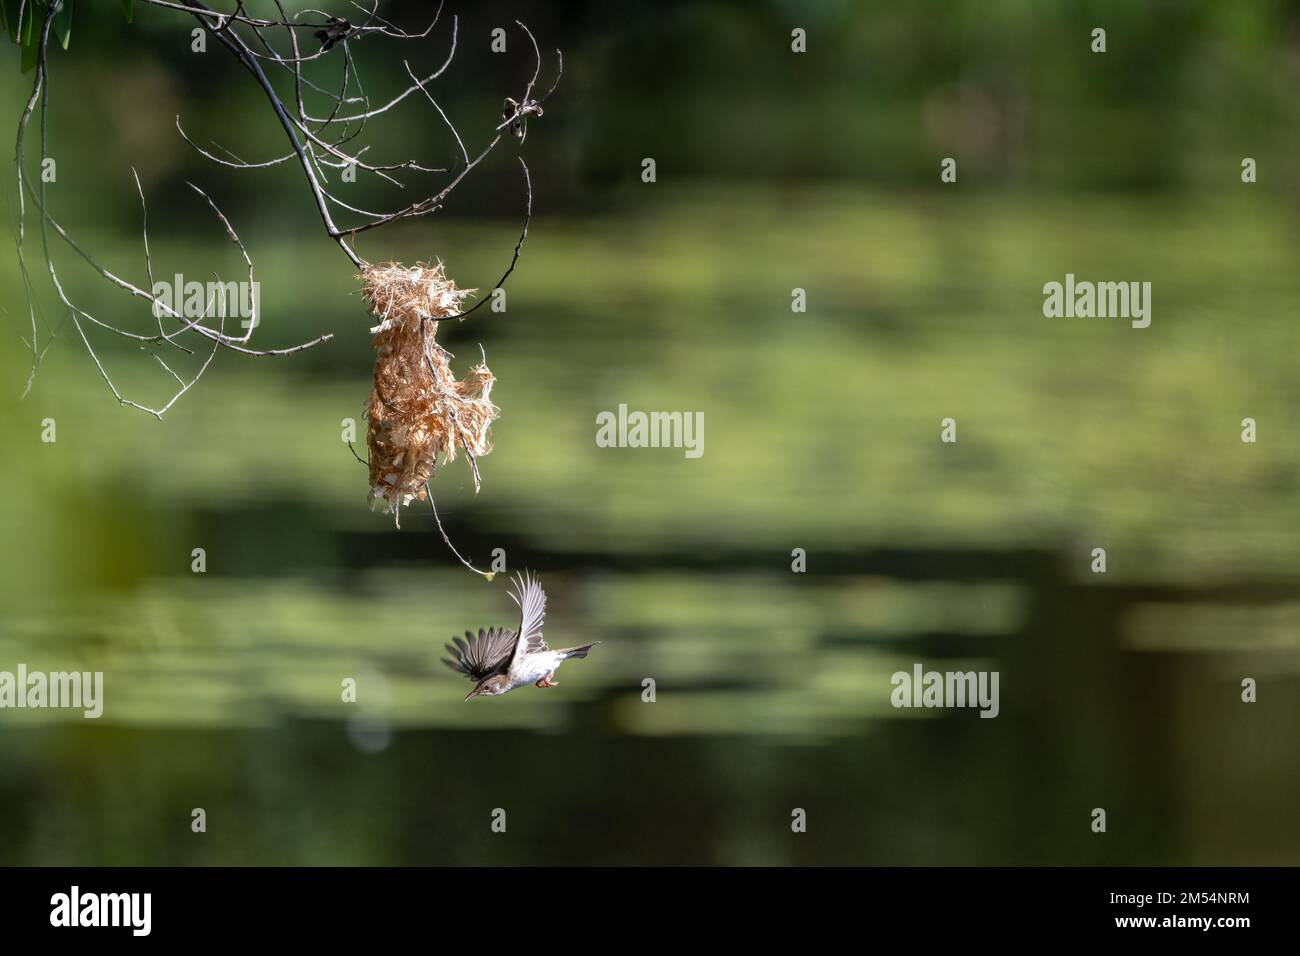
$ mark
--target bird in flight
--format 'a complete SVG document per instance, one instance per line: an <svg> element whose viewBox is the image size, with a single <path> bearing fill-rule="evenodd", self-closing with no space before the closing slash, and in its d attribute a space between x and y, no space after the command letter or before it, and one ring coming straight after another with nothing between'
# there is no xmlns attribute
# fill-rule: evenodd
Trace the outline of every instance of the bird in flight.
<svg viewBox="0 0 1300 956"><path fill-rule="evenodd" d="M444 664L475 682L475 688L465 697L466 701L478 695L499 696L528 683L541 688L559 686L554 680L555 672L564 660L585 658L598 641L570 648L552 649L545 642L542 632L546 603L545 593L535 578L529 575L516 577L513 582L515 589L511 596L521 608L521 623L517 632L504 628L479 629L477 636L467 629L464 640L453 636L453 643L445 646L453 659L442 658Z"/></svg>

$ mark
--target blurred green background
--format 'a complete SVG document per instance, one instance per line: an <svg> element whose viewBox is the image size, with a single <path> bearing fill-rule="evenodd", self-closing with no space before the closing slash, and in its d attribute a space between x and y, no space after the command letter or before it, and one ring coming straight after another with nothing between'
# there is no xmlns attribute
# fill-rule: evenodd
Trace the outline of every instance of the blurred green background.
<svg viewBox="0 0 1300 956"><path fill-rule="evenodd" d="M551 644L604 643L560 674L560 688L463 703L468 686L437 662L451 633L515 620L502 576L488 584L455 563L424 510L390 517L367 511L365 473L339 439L343 419L361 419L373 358L353 267L324 235L297 166L235 172L197 157L174 127L256 162L284 153L284 137L257 88L221 48L193 54L186 16L141 5L129 26L113 4L78 4L70 49L51 53L52 211L106 265L144 284L136 168L148 199L155 270L239 279L236 252L185 181L200 184L224 209L255 260L265 316L252 344L280 348L330 331L329 344L283 360L224 355L161 422L116 404L70 325L50 350L26 399L28 321L13 251L0 256L0 299L10 346L0 351L0 668L104 670L106 714L97 722L55 711L0 711L0 864L853 863L890 864L1300 864L1300 526L1297 350L1300 4L1277 2L590 3L451 3L429 40L405 44L373 38L352 45L368 92L379 102L446 57L451 13L461 14L456 62L432 89L474 153L533 69L516 17L565 55L565 78L523 146L502 144L432 218L365 235L358 251L372 260L442 259L460 285L490 289L509 259L523 207L516 151L533 169L534 219L506 311L439 331L461 372L484 346L502 411L477 498L464 459L441 470L433 486L451 539L480 566L503 547L511 569L537 569L549 593ZM1000 670L1002 715L891 709L889 675L920 660L929 668ZM1153 323L1043 318L1041 285L1070 271L1082 279L1152 282ZM704 412L705 452L597 448L594 416L619 406ZM413 97L366 128L371 160L454 163L460 151L428 103ZM69 295L104 321L146 332L153 316L55 246ZM102 334L91 339L120 389L147 405L167 400L170 379L142 350ZM0 50L0 118L13 131L32 82L9 43ZM401 191L365 179L338 189L355 206L390 209L427 193L418 174ZM383 3L384 15L411 29L426 25L432 4ZM64 318L45 282L40 303L51 326ZM958 158L958 183L938 181L945 156ZM1089 573L1094 547L1108 549L1108 573ZM496 26L510 29L506 55L488 48ZM946 416L960 423L955 446L938 440ZM1240 702L1242 678L1259 681L1258 703ZM1090 832L1092 808L1108 810L1108 833ZM1089 51L1095 26L1108 29L1108 53ZM189 831L193 807L208 811L208 833ZM807 549L808 573L791 573L791 549ZM359 681L358 703L340 702L343 678ZM808 53L790 52L792 28L808 31ZM1240 182L1245 156L1258 161L1259 183ZM508 833L488 829L495 807L508 810ZM6 191L9 234L17 219L12 172ZM790 832L794 807L808 811L808 833ZM791 313L793 288L807 289L808 313ZM1258 420L1258 443L1239 440L1246 416ZM657 160L657 183L640 181L642 158ZM207 550L207 573L190 572L195 547Z"/></svg>

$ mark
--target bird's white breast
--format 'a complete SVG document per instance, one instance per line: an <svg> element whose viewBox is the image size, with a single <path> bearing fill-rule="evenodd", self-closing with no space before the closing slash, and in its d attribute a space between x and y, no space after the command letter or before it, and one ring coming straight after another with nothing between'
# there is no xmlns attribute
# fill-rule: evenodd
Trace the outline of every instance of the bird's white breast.
<svg viewBox="0 0 1300 956"><path fill-rule="evenodd" d="M516 670L512 671L512 683L518 686L528 683L535 683L554 671L564 659L559 654L553 651L539 653L527 655L521 660L517 662Z"/></svg>

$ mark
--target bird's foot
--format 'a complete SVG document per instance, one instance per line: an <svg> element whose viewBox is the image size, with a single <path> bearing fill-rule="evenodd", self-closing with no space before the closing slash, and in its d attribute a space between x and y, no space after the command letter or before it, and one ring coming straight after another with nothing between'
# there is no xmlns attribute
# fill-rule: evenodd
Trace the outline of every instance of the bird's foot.
<svg viewBox="0 0 1300 956"><path fill-rule="evenodd" d="M535 683L535 686L539 688L545 688L558 686L558 682L553 681L554 674L552 673L547 675Z"/></svg>

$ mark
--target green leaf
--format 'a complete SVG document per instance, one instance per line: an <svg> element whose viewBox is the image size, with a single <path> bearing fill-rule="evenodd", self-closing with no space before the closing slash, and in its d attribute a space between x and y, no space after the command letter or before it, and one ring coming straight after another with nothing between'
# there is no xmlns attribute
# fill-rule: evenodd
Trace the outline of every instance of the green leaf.
<svg viewBox="0 0 1300 956"><path fill-rule="evenodd" d="M37 0L27 0L24 10L22 18L21 30L22 34L22 43L24 47L33 45L34 27L36 19L36 10Z"/></svg>
<svg viewBox="0 0 1300 956"><path fill-rule="evenodd" d="M122 12L127 23L133 23L134 5L134 0L121 0Z"/></svg>
<svg viewBox="0 0 1300 956"><path fill-rule="evenodd" d="M52 29L63 49L67 50L69 46L72 22L72 12L74 0L64 0L63 5L56 15L52 24Z"/></svg>
<svg viewBox="0 0 1300 956"><path fill-rule="evenodd" d="M19 32L19 11L22 0L1 0L0 5L0 16L3 20L12 42L17 43Z"/></svg>
<svg viewBox="0 0 1300 956"><path fill-rule="evenodd" d="M39 51L39 43L28 43L22 47L21 62L21 72L25 74L31 72L37 64Z"/></svg>

